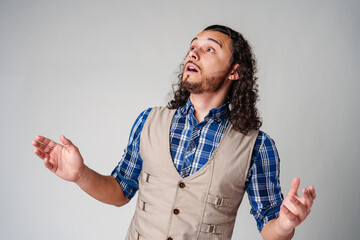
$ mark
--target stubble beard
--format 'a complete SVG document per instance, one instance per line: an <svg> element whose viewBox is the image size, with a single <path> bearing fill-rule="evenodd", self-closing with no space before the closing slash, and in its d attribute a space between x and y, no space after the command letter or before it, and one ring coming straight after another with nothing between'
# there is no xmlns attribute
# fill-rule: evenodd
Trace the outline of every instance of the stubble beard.
<svg viewBox="0 0 360 240"><path fill-rule="evenodd" d="M182 78L181 84L180 86L191 93L196 94L201 94L205 92L217 92L223 85L226 79L227 73L220 76L214 76L217 74L213 74L213 76L207 76L203 81L199 82L191 82L189 79L190 75L188 74L183 73Z"/></svg>

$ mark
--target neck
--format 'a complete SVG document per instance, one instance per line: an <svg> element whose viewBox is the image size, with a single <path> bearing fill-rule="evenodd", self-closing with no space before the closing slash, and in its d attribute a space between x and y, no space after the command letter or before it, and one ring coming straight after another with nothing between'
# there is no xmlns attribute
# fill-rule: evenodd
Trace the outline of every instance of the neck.
<svg viewBox="0 0 360 240"><path fill-rule="evenodd" d="M223 94L209 93L204 93L200 94L190 94L190 100L194 108L194 115L198 122L202 122L211 109L220 107L224 104L226 97L227 96Z"/></svg>

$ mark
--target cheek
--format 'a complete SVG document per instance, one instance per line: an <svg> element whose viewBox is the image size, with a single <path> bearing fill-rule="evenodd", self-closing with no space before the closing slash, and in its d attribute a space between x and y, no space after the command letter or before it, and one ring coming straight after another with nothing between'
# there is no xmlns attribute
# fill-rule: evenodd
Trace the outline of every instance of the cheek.
<svg viewBox="0 0 360 240"><path fill-rule="evenodd" d="M227 66L223 66L223 63L218 63L210 65L209 65L208 69L209 69L208 73L215 75L222 75L228 72L228 68Z"/></svg>
<svg viewBox="0 0 360 240"><path fill-rule="evenodd" d="M219 57L214 57L212 58L206 59L206 62L208 66L212 67L212 69L223 69L223 68L227 67L228 64L227 63L226 59Z"/></svg>

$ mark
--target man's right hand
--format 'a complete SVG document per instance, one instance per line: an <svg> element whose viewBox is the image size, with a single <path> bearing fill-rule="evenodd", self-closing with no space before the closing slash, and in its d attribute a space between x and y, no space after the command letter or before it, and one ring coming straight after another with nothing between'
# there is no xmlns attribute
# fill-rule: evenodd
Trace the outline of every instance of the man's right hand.
<svg viewBox="0 0 360 240"><path fill-rule="evenodd" d="M60 138L61 141L64 145L59 144L47 138L37 135L32 143L32 145L36 147L34 151L36 155L40 158L44 160L44 165L50 170L62 179L73 182L77 182L80 178L83 170L85 167L83 160L78 148L68 139L61 135Z"/></svg>
<svg viewBox="0 0 360 240"><path fill-rule="evenodd" d="M79 187L91 196L100 201L109 204L117 206L122 206L130 201L126 198L120 185L113 176L105 176L98 173L89 168L85 165L82 157L77 147L68 139L61 135L60 139L63 145L57 143L47 138L38 135L32 143L36 148L34 151L37 156L44 160L44 165L50 170L62 179L76 183Z"/></svg>

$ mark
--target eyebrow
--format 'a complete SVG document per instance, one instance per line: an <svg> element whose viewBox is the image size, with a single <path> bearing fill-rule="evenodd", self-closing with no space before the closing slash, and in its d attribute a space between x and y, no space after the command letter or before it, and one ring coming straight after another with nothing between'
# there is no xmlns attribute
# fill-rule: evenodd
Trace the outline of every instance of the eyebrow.
<svg viewBox="0 0 360 240"><path fill-rule="evenodd" d="M208 38L207 40L212 41L219 45L220 47L221 48L222 48L222 44L218 41L217 40L212 38ZM195 41L195 40L199 40L198 39L196 36L191 42L191 43Z"/></svg>

